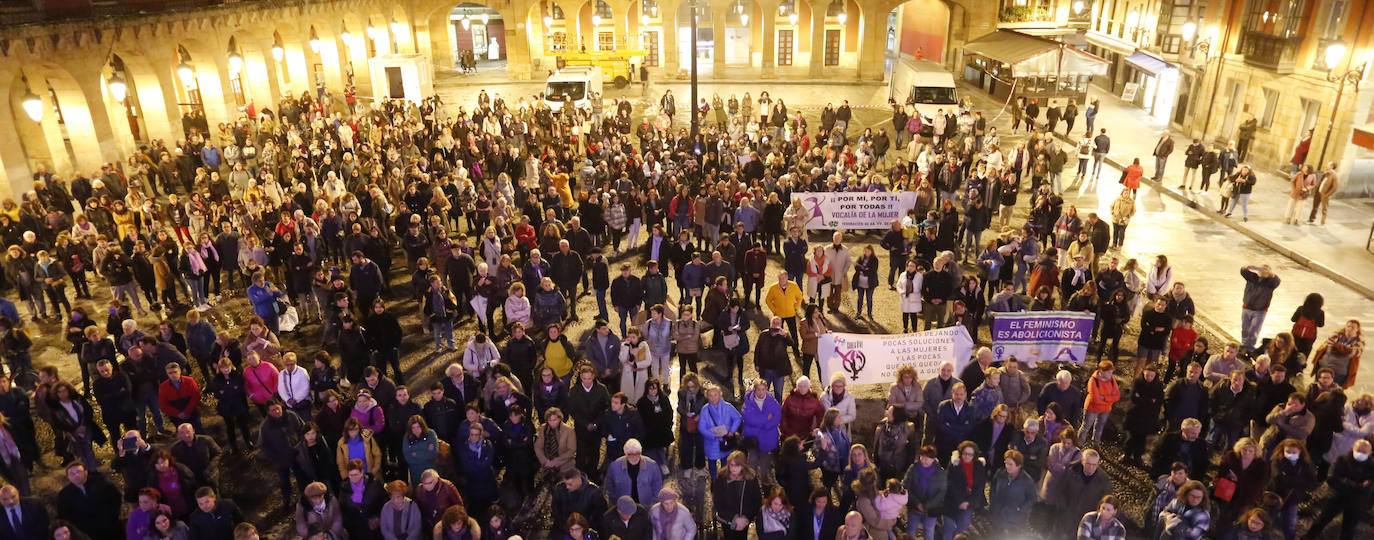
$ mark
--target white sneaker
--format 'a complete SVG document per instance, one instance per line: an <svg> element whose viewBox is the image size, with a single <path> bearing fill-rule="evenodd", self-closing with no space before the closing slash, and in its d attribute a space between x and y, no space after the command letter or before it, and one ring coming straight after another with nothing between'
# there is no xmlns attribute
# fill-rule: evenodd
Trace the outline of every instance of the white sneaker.
<svg viewBox="0 0 1374 540"><path fill-rule="evenodd" d="M210 309L210 306L207 304L201 304L195 307L196 311L200 312L204 312Z"/></svg>
<svg viewBox="0 0 1374 540"><path fill-rule="evenodd" d="M217 295L219 294L215 295L215 301L218 302L222 302L222 295Z"/></svg>

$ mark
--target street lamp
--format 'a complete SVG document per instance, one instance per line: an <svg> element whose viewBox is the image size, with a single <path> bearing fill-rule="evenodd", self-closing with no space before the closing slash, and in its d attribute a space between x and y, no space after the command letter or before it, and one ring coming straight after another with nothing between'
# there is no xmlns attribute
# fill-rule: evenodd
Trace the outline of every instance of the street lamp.
<svg viewBox="0 0 1374 540"><path fill-rule="evenodd" d="M690 78L690 97L689 108L691 112L690 133L695 148L695 140L700 132L699 110L697 106L698 94L698 60L697 47L698 25L698 11L697 0L689 0L690 12L691 49Z"/></svg>
<svg viewBox="0 0 1374 540"><path fill-rule="evenodd" d="M471 23L469 19L468 15L464 14L460 20L460 25L465 31L470 29L470 25Z"/></svg>
<svg viewBox="0 0 1374 540"><path fill-rule="evenodd" d="M553 20L553 18L549 15L545 15L543 18L543 23L546 28L552 26Z"/></svg>
<svg viewBox="0 0 1374 540"><path fill-rule="evenodd" d="M118 102L123 103L127 96L127 84L120 71L116 68L107 80L107 87L110 92L112 97Z"/></svg>
<svg viewBox="0 0 1374 540"><path fill-rule="evenodd" d="M794 25L794 26L798 24L799 18L798 14L794 11L788 15L788 20L789 24Z"/></svg>
<svg viewBox="0 0 1374 540"><path fill-rule="evenodd" d="M591 22L594 29L600 26L602 20L600 14L595 14L591 18Z"/></svg>
<svg viewBox="0 0 1374 540"><path fill-rule="evenodd" d="M352 40L352 36L348 29L346 25L342 25L339 37L343 42L348 47Z"/></svg>
<svg viewBox="0 0 1374 540"><path fill-rule="evenodd" d="M310 49L314 52L318 54L320 50L321 44L319 37L313 24L310 28L308 42Z"/></svg>
<svg viewBox="0 0 1374 540"><path fill-rule="evenodd" d="M847 11L841 11L837 16L837 20L839 24L844 25L847 20Z"/></svg>
<svg viewBox="0 0 1374 540"><path fill-rule="evenodd" d="M34 94L29 86L26 76L20 76L25 87L25 93L21 101L21 105L28 117L35 122L41 122L43 115L43 104L40 98Z"/></svg>
<svg viewBox="0 0 1374 540"><path fill-rule="evenodd" d="M275 61L280 62L284 59L284 46L279 37L274 40L273 44L271 47L271 53Z"/></svg>
<svg viewBox="0 0 1374 540"><path fill-rule="evenodd" d="M490 17L488 13L482 13L481 18L484 25L489 23Z"/></svg>
<svg viewBox="0 0 1374 540"><path fill-rule="evenodd" d="M189 53L183 52L180 53L180 60L176 67L176 71L183 84L188 86L194 81L194 69L189 63Z"/></svg>
<svg viewBox="0 0 1374 540"><path fill-rule="evenodd" d="M1085 3L1081 0L1076 0L1072 5L1073 10L1076 15L1081 15L1086 7Z"/></svg>
<svg viewBox="0 0 1374 540"><path fill-rule="evenodd" d="M650 19L649 15L645 14L642 14L640 18L641 24L643 26L648 26L650 23Z"/></svg>
<svg viewBox="0 0 1374 540"><path fill-rule="evenodd" d="M396 35L398 39L402 35L406 33L407 29L406 25L404 23L396 21L393 19L389 25L393 34Z"/></svg>
<svg viewBox="0 0 1374 540"><path fill-rule="evenodd" d="M1182 25L1181 34L1184 42L1190 42L1196 35L1197 27L1196 23L1192 21L1188 21Z"/></svg>
<svg viewBox="0 0 1374 540"><path fill-rule="evenodd" d="M747 27L748 25L749 15L746 13L739 13L739 17L741 25Z"/></svg>
<svg viewBox="0 0 1374 540"><path fill-rule="evenodd" d="M1328 46L1325 52L1325 59L1328 72L1326 79L1330 82L1339 83L1338 90L1331 115L1328 120L1326 132L1317 163L1319 167L1325 160L1325 156L1334 126L1335 119L1339 112L1344 89L1348 82L1357 91L1360 82L1364 76L1369 62L1364 62L1339 74L1335 74L1335 67L1347 53L1347 46L1338 41ZM1351 61L1353 65L1353 56Z"/></svg>
<svg viewBox="0 0 1374 540"><path fill-rule="evenodd" d="M243 67L243 57L238 51L238 49L235 38L231 36L228 46L228 68L231 75L239 73Z"/></svg>
<svg viewBox="0 0 1374 540"><path fill-rule="evenodd" d="M370 17L367 22L367 26L365 28L365 33L369 39L375 41L379 39L380 29L374 25Z"/></svg>

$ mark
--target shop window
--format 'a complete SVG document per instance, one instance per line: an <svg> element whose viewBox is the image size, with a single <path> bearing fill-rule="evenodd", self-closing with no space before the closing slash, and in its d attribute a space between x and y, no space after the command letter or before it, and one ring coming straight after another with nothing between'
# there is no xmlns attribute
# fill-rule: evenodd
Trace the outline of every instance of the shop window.
<svg viewBox="0 0 1374 540"><path fill-rule="evenodd" d="M1263 90L1265 102L1263 112L1260 121L1261 127L1268 129L1273 125L1274 119L1281 96L1280 90L1265 88Z"/></svg>

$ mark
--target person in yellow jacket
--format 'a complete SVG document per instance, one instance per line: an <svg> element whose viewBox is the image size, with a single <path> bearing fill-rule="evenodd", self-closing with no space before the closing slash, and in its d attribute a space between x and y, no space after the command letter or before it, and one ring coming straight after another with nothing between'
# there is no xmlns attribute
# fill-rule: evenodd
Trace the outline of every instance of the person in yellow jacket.
<svg viewBox="0 0 1374 540"><path fill-rule="evenodd" d="M796 283L789 280L789 275L785 270L778 274L778 282L768 288L764 302L774 316L780 317L786 324L792 337L794 354L800 355L796 345L800 342L798 337L797 316L804 300L804 296L800 286Z"/></svg>

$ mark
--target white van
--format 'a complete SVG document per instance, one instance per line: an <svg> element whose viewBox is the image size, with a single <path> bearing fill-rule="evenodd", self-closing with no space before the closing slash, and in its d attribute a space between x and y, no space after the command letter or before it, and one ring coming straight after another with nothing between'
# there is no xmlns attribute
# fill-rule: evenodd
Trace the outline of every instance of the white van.
<svg viewBox="0 0 1374 540"><path fill-rule="evenodd" d="M947 114L958 105L957 89L953 75L937 63L927 60L901 59L894 68L891 79L889 97L901 105L911 103L920 114L927 119L931 119L939 109L944 109Z"/></svg>
<svg viewBox="0 0 1374 540"><path fill-rule="evenodd" d="M599 66L567 66L551 74L547 81L544 92L546 105L555 112L562 111L564 96L578 109L587 109L591 107L591 102L588 98L589 93L602 94L604 81L603 73Z"/></svg>

